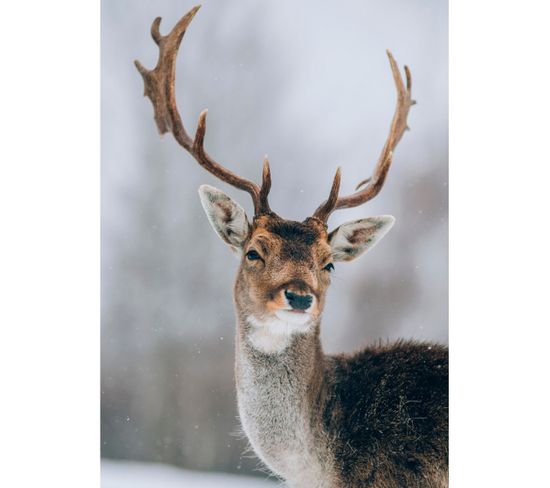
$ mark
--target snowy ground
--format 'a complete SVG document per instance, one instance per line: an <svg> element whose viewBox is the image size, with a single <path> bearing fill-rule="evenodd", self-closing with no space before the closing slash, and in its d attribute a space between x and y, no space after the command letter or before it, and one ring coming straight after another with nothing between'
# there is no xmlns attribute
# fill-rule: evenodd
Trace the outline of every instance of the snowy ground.
<svg viewBox="0 0 550 488"><path fill-rule="evenodd" d="M125 461L116 461L101 459L101 488L212 488L216 487L231 488L267 488L282 487L283 485L270 481L249 477L224 474L218 474L190 471L162 464L144 463Z"/></svg>

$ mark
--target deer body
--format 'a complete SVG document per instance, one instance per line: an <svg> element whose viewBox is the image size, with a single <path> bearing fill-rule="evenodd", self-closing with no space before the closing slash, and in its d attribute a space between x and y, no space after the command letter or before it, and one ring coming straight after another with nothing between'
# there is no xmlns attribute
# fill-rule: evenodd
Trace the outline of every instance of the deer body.
<svg viewBox="0 0 550 488"><path fill-rule="evenodd" d="M448 414L445 401L447 394L447 356L444 347L428 344L403 343L368 349L351 357L323 355L318 335L314 332L304 337L296 336L285 350L276 354L263 353L239 338L236 349L236 377L239 414L243 428L255 452L271 470L287 481L289 487L447 487L447 430Z"/></svg>
<svg viewBox="0 0 550 488"><path fill-rule="evenodd" d="M249 283L249 263L243 261L237 276L234 292L237 318L236 375L239 415L243 429L254 450L266 465L292 487L345 487L354 486L393 487L442 487L441 480L446 480L447 450L446 426L447 422L447 356L445 348L432 344L401 343L369 348L353 355L324 355L320 339L320 317L304 323L269 318L259 319L253 297L272 294L272 287ZM301 249L303 239L298 231L305 224L285 222L286 227L295 227L295 232L281 231L266 218L259 220L259 228L252 235L262 235L266 229L280 233L272 236L271 251L278 255L281 248ZM286 266L277 260L276 271L269 272L271 282L295 283L297 274L308 280L295 262ZM257 246L253 237L248 245Z"/></svg>
<svg viewBox="0 0 550 488"><path fill-rule="evenodd" d="M261 186L231 172L206 153L204 146L207 111L202 111L194 138L185 131L175 100L175 59L183 36L199 7L195 7L180 20L167 36L159 33L160 17L153 22L151 33L160 50L158 63L152 71L135 62L145 82L145 93L153 103L159 133L172 132L177 142L211 173L225 182L250 194L254 205L254 215L251 221L240 206L220 190L203 184L199 190L202 205L215 232L241 259L234 290L237 319L236 364L235 371L239 412L242 426L255 452L273 472L285 480L290 487L313 488L371 487L376 488L443 488L447 486L447 352L444 346L406 342L368 348L352 355L324 355L320 341L320 323L334 263L351 261L373 248L394 225L394 217L382 215L348 222L329 232L327 223L332 211L358 206L375 197L383 186L396 147L407 127L407 115L412 104L410 71L405 66L406 86L392 55L388 55L397 93L397 104L389 134L372 176L359 184L356 192L346 196L339 196L340 170L336 171L329 197L303 222L285 220L272 211L268 202L271 180L269 164L265 159Z"/></svg>

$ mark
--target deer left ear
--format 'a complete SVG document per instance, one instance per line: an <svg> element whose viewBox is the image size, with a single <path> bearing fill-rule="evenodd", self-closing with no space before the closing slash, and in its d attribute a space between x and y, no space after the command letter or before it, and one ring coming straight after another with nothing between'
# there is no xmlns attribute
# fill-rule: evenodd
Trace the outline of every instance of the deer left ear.
<svg viewBox="0 0 550 488"><path fill-rule="evenodd" d="M332 256L334 261L351 261L364 253L376 245L392 227L395 221L394 216L384 215L354 221L343 224L329 234L329 241L332 251Z"/></svg>
<svg viewBox="0 0 550 488"><path fill-rule="evenodd" d="M242 207L223 192L209 185L202 185L199 189L199 194L202 205L212 226L221 239L235 251L241 250L250 230L250 225L245 212Z"/></svg>

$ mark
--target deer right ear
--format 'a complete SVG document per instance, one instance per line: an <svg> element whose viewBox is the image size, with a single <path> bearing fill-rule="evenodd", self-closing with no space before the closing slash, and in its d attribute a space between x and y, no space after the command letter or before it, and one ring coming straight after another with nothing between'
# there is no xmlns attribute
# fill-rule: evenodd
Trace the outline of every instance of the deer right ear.
<svg viewBox="0 0 550 488"><path fill-rule="evenodd" d="M241 250L245 241L249 234L250 226L244 209L227 195L221 191L209 185L202 185L199 189L199 194L202 205L212 226L221 239L235 251Z"/></svg>

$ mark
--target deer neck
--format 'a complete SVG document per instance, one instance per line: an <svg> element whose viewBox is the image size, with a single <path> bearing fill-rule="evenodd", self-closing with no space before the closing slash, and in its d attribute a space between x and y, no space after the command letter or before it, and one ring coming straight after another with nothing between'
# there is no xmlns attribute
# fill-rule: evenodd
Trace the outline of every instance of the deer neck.
<svg viewBox="0 0 550 488"><path fill-rule="evenodd" d="M237 335L236 346L237 380L242 379L245 371L238 370L240 366L248 368L246 373L252 378L261 378L266 374L282 375L288 377L296 387L304 385L310 390L319 383L319 379L322 375L323 353L319 336L320 324L318 320L304 326L276 320L261 321L251 316L247 316L237 311Z"/></svg>
<svg viewBox="0 0 550 488"><path fill-rule="evenodd" d="M236 380L239 415L243 429L256 453L275 472L285 477L308 476L319 480L326 476L325 469L318 461L326 456L320 452L319 442L315 440L320 434L312 430L312 425L320 425L312 421L321 409L319 404L323 395L324 361L319 335L319 323L311 324L307 332L293 332L287 337L274 337L260 336L256 322L238 314L236 350Z"/></svg>
<svg viewBox="0 0 550 488"><path fill-rule="evenodd" d="M324 359L320 341L318 324L309 333L294 333L287 340L284 348L275 352L267 352L257 347L258 342L251 338L251 332L238 323L239 332L236 343L236 360L235 364L236 382L240 417L249 438L264 437L268 444L273 442L273 437L280 437L282 441L286 435L294 436L297 425L302 425L308 429L315 414L319 412L319 403L322 397L324 374Z"/></svg>
<svg viewBox="0 0 550 488"><path fill-rule="evenodd" d="M287 375L297 375L309 384L319 372L319 366L323 360L323 355L319 334L319 320L305 326L288 323L276 319L261 321L253 317L243 317L238 314L237 321L237 339L236 343L237 361L246 360L253 367L259 371L263 369L277 369L284 366Z"/></svg>

